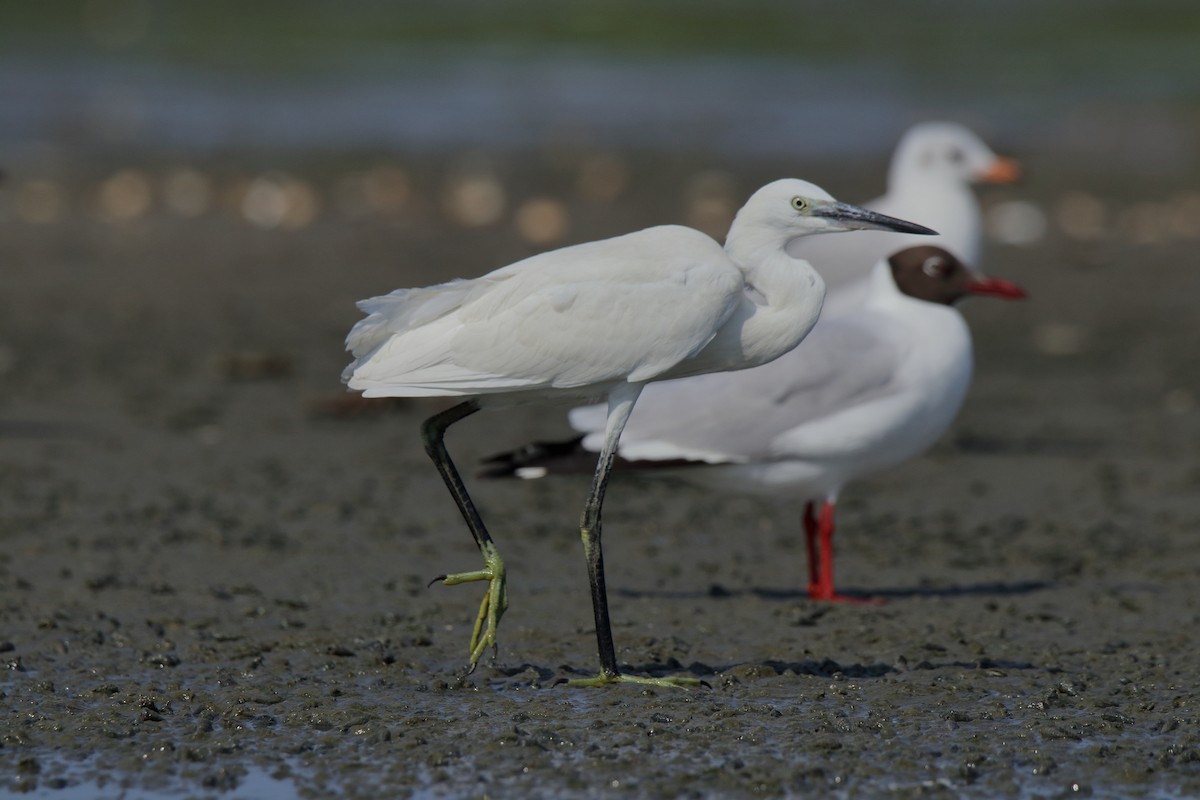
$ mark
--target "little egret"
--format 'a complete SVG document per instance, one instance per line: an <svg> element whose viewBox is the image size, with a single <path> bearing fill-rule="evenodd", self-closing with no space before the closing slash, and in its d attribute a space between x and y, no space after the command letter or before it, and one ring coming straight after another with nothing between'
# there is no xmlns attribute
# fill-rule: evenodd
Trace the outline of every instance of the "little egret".
<svg viewBox="0 0 1200 800"><path fill-rule="evenodd" d="M648 386L626 428L618 452L618 468L660 473L717 488L767 493L788 493L805 499L804 523L809 564L809 597L821 600L845 600L834 589L832 544L835 502L844 484L915 457L930 447L947 430L963 402L972 372L971 338L966 323L952 304L970 294L1016 299L1025 295L1017 285L977 274L942 248L922 246L904 249L874 269L867 301L855 310L820 322L800 346L770 363L743 371L705 375ZM485 475L535 478L556 471L573 471L574 450L597 450L603 413L595 406L572 410L569 422L585 436L572 442L534 445L489 459ZM818 518L813 504L823 504Z"/></svg>
<svg viewBox="0 0 1200 800"><path fill-rule="evenodd" d="M423 442L460 510L484 559L483 569L439 577L447 585L481 580L488 583L470 640L470 671L489 645L495 653L497 625L508 604L504 564L443 443L446 428L492 402L607 397L602 439L590 493L581 514L580 531L588 567L600 661L599 677L571 683L593 686L621 681L666 685L696 683L691 678L644 678L625 675L618 669L609 620L601 546L601 506L620 435L644 386L650 381L765 364L795 347L814 325L824 296L824 283L808 263L785 253L789 240L815 233L873 229L932 234L927 228L838 202L812 183L791 179L771 183L754 193L736 216L723 249L705 234L680 226L663 226L540 254L479 277L424 288L402 289L357 304L366 315L349 332L346 343L355 360L344 370L343 381L368 397L451 396L470 398L424 421Z"/></svg>

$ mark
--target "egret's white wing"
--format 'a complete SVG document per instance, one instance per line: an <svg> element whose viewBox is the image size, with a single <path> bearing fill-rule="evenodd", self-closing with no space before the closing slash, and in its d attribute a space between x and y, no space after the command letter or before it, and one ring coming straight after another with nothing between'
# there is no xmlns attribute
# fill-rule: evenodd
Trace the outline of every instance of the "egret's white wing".
<svg viewBox="0 0 1200 800"><path fill-rule="evenodd" d="M875 320L857 319L822 321L797 348L768 364L748 370L714 374L654 384L645 389L623 433L620 453L630 460L693 459L712 463L769 460L783 455L780 442L799 431L822 426L828 419L853 408L884 401L899 392L894 373L902 355L885 329L871 323ZM594 406L571 411L570 423L586 435L584 445L594 450L597 434L603 430L603 412Z"/></svg>
<svg viewBox="0 0 1200 800"><path fill-rule="evenodd" d="M360 322L348 340L359 359L347 370L349 385L372 396L427 394L476 394L502 391L576 388L623 380L649 380L704 348L742 298L743 276L715 240L681 226L664 226L602 241L583 244L535 256L477 279L417 290L391 301L392 295L367 301L363 309L374 315Z"/></svg>

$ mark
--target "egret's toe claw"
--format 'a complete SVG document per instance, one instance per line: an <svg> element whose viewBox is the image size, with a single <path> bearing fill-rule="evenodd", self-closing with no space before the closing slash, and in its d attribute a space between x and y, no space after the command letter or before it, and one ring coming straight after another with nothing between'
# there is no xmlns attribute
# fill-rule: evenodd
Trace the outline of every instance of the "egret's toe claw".
<svg viewBox="0 0 1200 800"><path fill-rule="evenodd" d="M432 581L436 583L439 579L446 586L475 581L488 581L488 587L481 601L468 646L469 656L468 675L474 671L485 650L490 646L495 660L498 649L496 632L501 618L507 607L506 577L504 564L495 548L489 548L484 551L485 566L482 570L444 575Z"/></svg>

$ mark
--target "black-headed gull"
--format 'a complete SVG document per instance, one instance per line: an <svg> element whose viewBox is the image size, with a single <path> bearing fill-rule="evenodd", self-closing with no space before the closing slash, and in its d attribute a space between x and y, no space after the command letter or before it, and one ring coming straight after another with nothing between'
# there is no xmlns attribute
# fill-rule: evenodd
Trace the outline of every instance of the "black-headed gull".
<svg viewBox="0 0 1200 800"><path fill-rule="evenodd" d="M817 325L800 346L770 363L745 371L711 374L648 386L627 424L618 451L620 467L674 476L713 487L799 497L806 503L803 517L809 558L809 596L821 600L847 599L835 592L833 570L834 509L840 491L847 483L918 456L932 445L951 424L963 402L972 374L972 347L968 326L953 304L971 294L1021 299L1025 292L1015 284L977 274L941 247L910 247L879 263L871 275L868 296L861 306ZM536 445L489 459L484 475L535 478L571 465L574 450L596 451L602 445L603 407L591 406L572 410L569 422L584 435L572 445Z"/></svg>
<svg viewBox="0 0 1200 800"><path fill-rule="evenodd" d="M358 303L367 316L351 329L346 343L355 360L344 371L343 380L369 397L446 396L469 398L424 422L422 440L464 517L484 560L482 569L439 577L445 585L484 580L488 584L469 643L471 670L489 645L495 650L497 625L508 604L504 564L446 449L443 437L449 426L492 402L608 396L596 436L598 455L592 490L582 513L581 532L589 572L600 661L600 676L576 683L593 685L623 681L669 685L696 682L688 678L640 678L620 674L608 616L601 547L601 505L617 444L635 402L648 382L678 376L761 365L792 349L814 326L823 300L824 284L809 264L786 254L785 247L794 238L818 233L870 229L933 233L927 229L835 201L816 185L792 179L771 183L752 195L733 222L724 249L703 233L679 226L665 226L540 254L471 280L460 280L426 288L404 289Z"/></svg>

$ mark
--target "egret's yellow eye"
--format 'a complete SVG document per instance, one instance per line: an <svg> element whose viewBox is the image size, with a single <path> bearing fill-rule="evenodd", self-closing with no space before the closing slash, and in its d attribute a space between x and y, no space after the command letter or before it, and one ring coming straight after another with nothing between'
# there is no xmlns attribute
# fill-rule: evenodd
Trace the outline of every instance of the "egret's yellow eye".
<svg viewBox="0 0 1200 800"><path fill-rule="evenodd" d="M794 209L801 212L807 211L809 207L809 203L807 199L800 196L792 197L791 203Z"/></svg>

